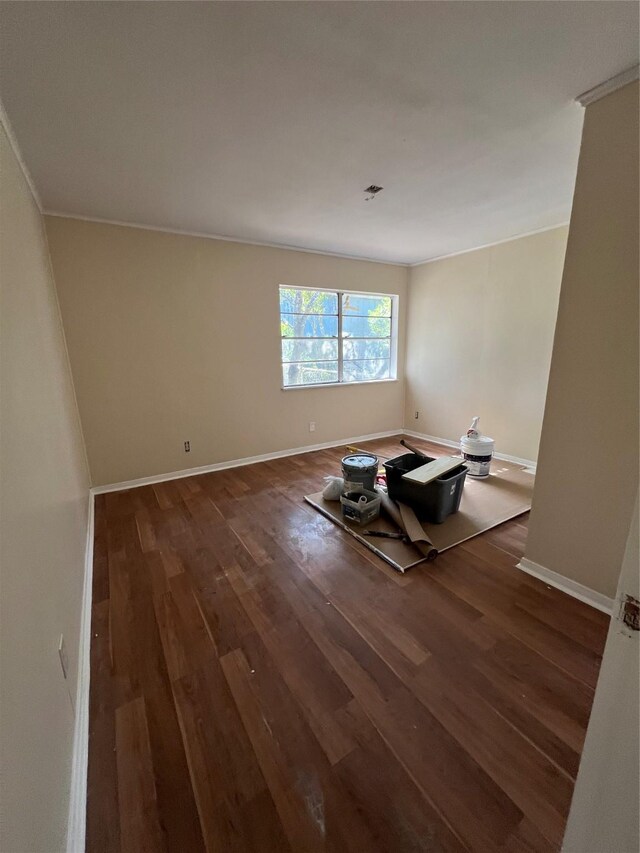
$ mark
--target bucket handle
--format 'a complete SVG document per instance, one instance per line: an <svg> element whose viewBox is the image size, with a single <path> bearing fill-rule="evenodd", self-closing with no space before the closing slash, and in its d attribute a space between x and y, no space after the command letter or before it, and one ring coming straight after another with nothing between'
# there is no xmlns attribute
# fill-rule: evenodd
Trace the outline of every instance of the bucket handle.
<svg viewBox="0 0 640 853"><path fill-rule="evenodd" d="M405 447L417 456L422 459L427 459L426 455L408 443L402 438L399 443Z"/></svg>

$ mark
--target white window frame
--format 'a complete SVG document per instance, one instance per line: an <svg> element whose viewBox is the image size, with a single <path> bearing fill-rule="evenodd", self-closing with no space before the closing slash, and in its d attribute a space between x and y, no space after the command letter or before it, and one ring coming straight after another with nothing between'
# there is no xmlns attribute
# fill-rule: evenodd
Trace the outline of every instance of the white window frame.
<svg viewBox="0 0 640 853"><path fill-rule="evenodd" d="M281 283L278 287L278 317L279 325L281 320L280 303L280 288L287 288L310 291L326 292L337 295L338 305L338 380L334 382L322 383L314 383L286 386L281 383L281 390L285 391L306 390L320 388L350 387L360 385L397 382L398 339L399 295L391 293L376 292L345 289L341 290L329 287L314 287ZM383 297L391 299L391 309L390 360L389 377L380 379L347 381L343 379L342 315L342 298L345 294L357 297ZM280 336L280 374L282 383L282 341L284 337ZM305 340L314 340L314 338L305 338Z"/></svg>

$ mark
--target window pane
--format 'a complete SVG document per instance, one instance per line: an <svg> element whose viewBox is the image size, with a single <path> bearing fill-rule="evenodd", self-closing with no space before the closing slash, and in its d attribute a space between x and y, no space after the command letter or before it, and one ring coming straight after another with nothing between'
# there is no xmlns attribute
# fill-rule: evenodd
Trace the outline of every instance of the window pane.
<svg viewBox="0 0 640 853"><path fill-rule="evenodd" d="M337 292L309 290L294 288L286 288L280 287L280 313L330 314L337 315L338 310Z"/></svg>
<svg viewBox="0 0 640 853"><path fill-rule="evenodd" d="M281 337L337 337L338 333L338 319L336 316L310 315L295 315L282 313L281 316Z"/></svg>
<svg viewBox="0 0 640 853"><path fill-rule="evenodd" d="M378 337L389 337L391 329L391 320L377 317L351 317L343 316L342 333L343 337L367 338Z"/></svg>
<svg viewBox="0 0 640 853"><path fill-rule="evenodd" d="M386 296L373 297L369 296L362 296L354 294L343 294L342 301L343 312L344 316L366 316L391 317L391 298Z"/></svg>
<svg viewBox="0 0 640 853"><path fill-rule="evenodd" d="M282 363L295 362L320 361L327 360L336 361L338 358L338 343L337 339L329 340L308 339L304 340L296 339L297 340L285 339L282 342Z"/></svg>
<svg viewBox="0 0 640 853"><path fill-rule="evenodd" d="M358 381L363 381L389 378L390 374L390 363L389 359L380 359L376 360L354 361L345 361L343 365L343 379L345 382Z"/></svg>
<svg viewBox="0 0 640 853"><path fill-rule="evenodd" d="M283 365L283 382L284 386L338 382L338 362L328 362L308 362L287 364Z"/></svg>
<svg viewBox="0 0 640 853"><path fill-rule="evenodd" d="M347 338L343 340L343 359L348 360L379 359L390 359L390 339L384 339L354 340Z"/></svg>

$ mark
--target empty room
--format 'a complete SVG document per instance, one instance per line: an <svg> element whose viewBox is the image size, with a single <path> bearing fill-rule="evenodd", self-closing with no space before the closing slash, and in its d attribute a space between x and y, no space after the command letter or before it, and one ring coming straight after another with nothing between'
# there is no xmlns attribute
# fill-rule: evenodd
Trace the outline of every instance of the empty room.
<svg viewBox="0 0 640 853"><path fill-rule="evenodd" d="M420 853L640 853L638 478L639 466L639 3L622 0L517 0L139 2L0 2L0 697L1 797L0 853Z"/></svg>

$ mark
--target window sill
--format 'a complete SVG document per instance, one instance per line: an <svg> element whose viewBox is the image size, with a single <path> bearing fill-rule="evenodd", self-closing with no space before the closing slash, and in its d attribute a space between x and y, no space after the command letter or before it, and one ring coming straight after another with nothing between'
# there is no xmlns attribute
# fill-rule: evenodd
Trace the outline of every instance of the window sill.
<svg viewBox="0 0 640 853"><path fill-rule="evenodd" d="M281 386L281 391L287 391L312 390L320 388L338 388L360 386L364 385L385 384L398 382L398 378L390 378L388 379L366 380L362 381L327 383L322 383L303 385Z"/></svg>

